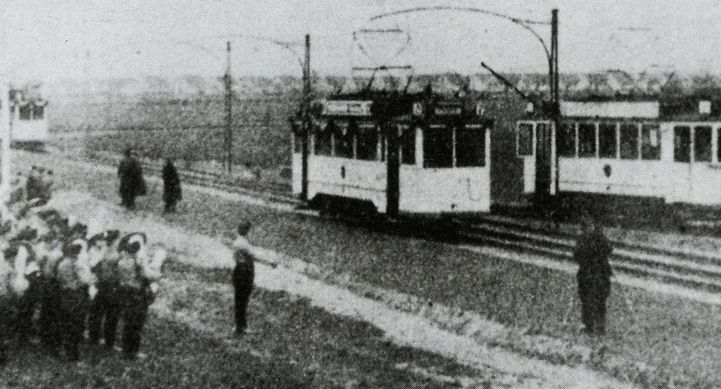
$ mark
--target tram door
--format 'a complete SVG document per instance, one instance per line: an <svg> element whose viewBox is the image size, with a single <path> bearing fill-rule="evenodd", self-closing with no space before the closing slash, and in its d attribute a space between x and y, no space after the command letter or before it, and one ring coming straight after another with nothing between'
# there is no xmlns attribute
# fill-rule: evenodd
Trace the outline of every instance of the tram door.
<svg viewBox="0 0 721 389"><path fill-rule="evenodd" d="M397 217L399 213L400 170L400 133L401 129L399 125L388 124L386 128L387 140L387 176L386 209L386 215L390 217Z"/></svg>
<svg viewBox="0 0 721 389"><path fill-rule="evenodd" d="M535 176L535 186L536 194L542 197L552 194L551 190L552 178L553 156L555 149L553 144L552 127L549 123L540 122L536 124L535 134L536 138L536 148L535 165L536 169Z"/></svg>

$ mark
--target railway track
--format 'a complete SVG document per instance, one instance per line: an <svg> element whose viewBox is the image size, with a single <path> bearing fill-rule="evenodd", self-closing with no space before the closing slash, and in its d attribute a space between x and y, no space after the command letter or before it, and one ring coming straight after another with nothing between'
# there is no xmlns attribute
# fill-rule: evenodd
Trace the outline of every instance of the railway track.
<svg viewBox="0 0 721 389"><path fill-rule="evenodd" d="M647 245L613 241L614 251L609 259L614 271L658 280L683 286L721 292L721 257L699 253L682 252L678 250L669 250ZM571 234L539 231L515 222L485 219L470 223L459 232L461 239L478 244L500 247L521 252L539 254L549 258L571 263L573 250L575 246L575 237Z"/></svg>
<svg viewBox="0 0 721 389"><path fill-rule="evenodd" d="M181 178L181 182L203 186L234 193L263 198L270 201L299 206L303 203L291 194L291 189L290 185L278 182L239 178L235 177L229 177L225 174L191 169L176 168ZM157 164L142 163L143 169L145 173L160 177L162 173L162 166ZM74 158L84 162L97 163L114 166L118 163L113 160L93 158Z"/></svg>
<svg viewBox="0 0 721 389"><path fill-rule="evenodd" d="M622 241L613 241L614 251L610 259L613 271L692 288L721 292L721 256L705 253L666 249L648 245L630 243ZM576 236L570 233L558 232L538 229L513 219L500 217L493 217L461 222L458 226L459 243L499 247L509 250L540 255L553 260L564 262L571 262ZM223 174L195 170L177 169L184 182L239 194L262 198L269 201L299 207L304 203L291 195L289 185L259 180L231 178ZM144 169L151 174L160 176L163 167L144 163ZM110 161L101 161L107 164L115 163Z"/></svg>

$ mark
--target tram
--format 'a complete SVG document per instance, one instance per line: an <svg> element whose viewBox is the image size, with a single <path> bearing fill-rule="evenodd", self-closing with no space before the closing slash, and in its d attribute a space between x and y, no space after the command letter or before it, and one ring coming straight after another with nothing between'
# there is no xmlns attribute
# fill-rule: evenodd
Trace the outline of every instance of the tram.
<svg viewBox="0 0 721 389"><path fill-rule="evenodd" d="M435 215L488 212L490 208L490 156L492 120L484 116L482 111L471 103L459 98L446 98L426 93L410 94L383 92L367 92L363 94L338 95L318 102L310 117L308 129L304 132L301 118L293 119L293 192L319 208L373 214L378 213L393 217L405 215Z"/></svg>
<svg viewBox="0 0 721 389"><path fill-rule="evenodd" d="M523 190L525 195L544 193L552 196L578 194L642 197L661 200L665 203L684 203L704 205L721 205L721 101L704 98L678 98L674 99L649 99L641 101L562 101L560 105L562 119L558 130L543 112L535 112L530 105L525 117L516 123L516 157L523 161Z"/></svg>
<svg viewBox="0 0 721 389"><path fill-rule="evenodd" d="M32 98L27 96L20 90L11 90L9 102L11 138L13 145L36 149L43 149L48 139L48 124L46 116L46 112L47 100L40 98Z"/></svg>

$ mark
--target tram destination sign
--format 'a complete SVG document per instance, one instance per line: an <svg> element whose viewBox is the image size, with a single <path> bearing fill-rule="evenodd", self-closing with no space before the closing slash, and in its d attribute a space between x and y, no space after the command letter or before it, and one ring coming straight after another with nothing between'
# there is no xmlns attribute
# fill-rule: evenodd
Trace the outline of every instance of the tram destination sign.
<svg viewBox="0 0 721 389"><path fill-rule="evenodd" d="M439 105L434 108L434 114L437 116L461 116L463 112L463 108L461 105L457 105Z"/></svg>
<svg viewBox="0 0 721 389"><path fill-rule="evenodd" d="M328 100L323 105L323 115L353 116L371 116L371 111L372 101L360 100Z"/></svg>

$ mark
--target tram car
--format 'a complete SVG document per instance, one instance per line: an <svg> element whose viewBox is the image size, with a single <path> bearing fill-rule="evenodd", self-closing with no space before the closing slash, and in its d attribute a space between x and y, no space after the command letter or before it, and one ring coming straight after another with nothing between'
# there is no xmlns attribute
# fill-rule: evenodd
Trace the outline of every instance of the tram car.
<svg viewBox="0 0 721 389"><path fill-rule="evenodd" d="M318 102L310 115L308 131L304 131L301 118L294 119L293 155L292 160L293 192L321 209L331 209L369 214L384 214L390 217L488 212L490 208L490 156L492 120L483 116L482 111L466 101L425 94L376 93L374 94L337 96Z"/></svg>
<svg viewBox="0 0 721 389"><path fill-rule="evenodd" d="M14 146L42 150L48 138L48 124L46 114L47 101L39 97L35 97L27 96L22 90L11 90L9 102L10 116L10 127L12 143Z"/></svg>
<svg viewBox="0 0 721 389"><path fill-rule="evenodd" d="M704 205L721 205L721 100L685 98L673 100L656 99L641 101L562 101L560 105L562 119L558 130L544 113L535 113L530 105L526 117L518 121L516 127L516 156L523 161L523 189L525 195L603 195L644 198L661 200L665 203L684 203Z"/></svg>

